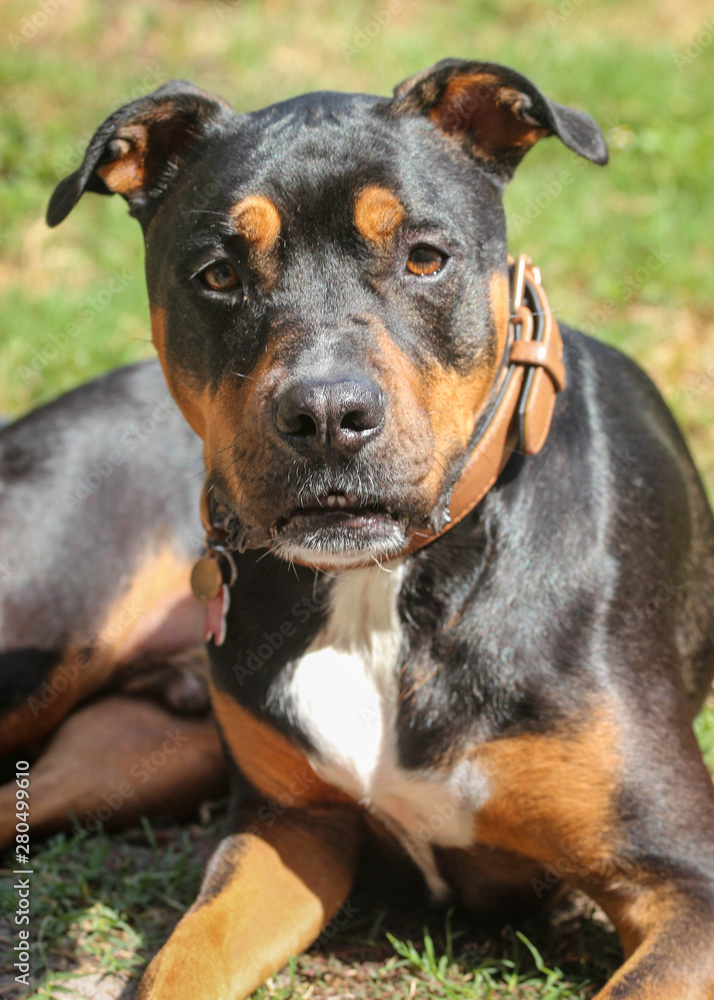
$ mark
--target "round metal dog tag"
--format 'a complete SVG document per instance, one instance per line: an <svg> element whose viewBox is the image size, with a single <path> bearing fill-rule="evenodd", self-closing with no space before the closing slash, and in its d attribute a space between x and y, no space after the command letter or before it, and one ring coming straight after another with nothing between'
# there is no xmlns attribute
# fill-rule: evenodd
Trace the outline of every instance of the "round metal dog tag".
<svg viewBox="0 0 714 1000"><path fill-rule="evenodd" d="M213 555L206 555L197 561L192 569L190 581L193 594L201 602L208 603L216 598L219 594L223 585L223 574L217 557Z"/></svg>

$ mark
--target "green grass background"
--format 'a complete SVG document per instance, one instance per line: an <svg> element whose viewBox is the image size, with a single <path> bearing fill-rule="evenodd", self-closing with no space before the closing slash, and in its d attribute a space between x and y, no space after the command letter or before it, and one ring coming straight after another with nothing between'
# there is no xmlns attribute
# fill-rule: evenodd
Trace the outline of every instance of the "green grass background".
<svg viewBox="0 0 714 1000"><path fill-rule="evenodd" d="M78 165L91 133L114 108L174 77L187 78L247 111L310 89L389 91L398 81L447 55L505 62L530 76L551 98L589 111L601 124L612 151L607 169L581 164L554 139L539 144L523 164L507 195L511 252L528 252L543 269L545 284L558 315L633 355L657 381L686 434L711 496L714 489L714 313L712 294L714 209L712 200L714 16L709 0L442 0L393 0L292 3L276 0L130 0L114 4L97 0L5 0L0 9L0 414L16 415L115 365L150 355L140 231L120 198L86 197L60 229L48 231L42 218L54 184ZM51 949L70 950L79 966L127 969L116 934L130 955L152 946L151 934L137 945L128 927L162 906L179 912L194 890L198 874L157 861L152 886L125 876L125 855L132 843L98 836L91 855L83 844L55 841L47 851L41 915L45 929L39 966L58 968ZM594 991L583 968L568 983L541 970L531 951L515 942L533 968L522 975L512 949L497 946L478 974L454 966L444 937L446 964L426 946L393 952L393 991L368 995L587 997ZM304 995L311 981L305 968L264 995ZM714 769L714 712L696 722L700 741ZM57 975L50 973L41 995L62 995ZM322 978L314 997L331 995Z"/></svg>

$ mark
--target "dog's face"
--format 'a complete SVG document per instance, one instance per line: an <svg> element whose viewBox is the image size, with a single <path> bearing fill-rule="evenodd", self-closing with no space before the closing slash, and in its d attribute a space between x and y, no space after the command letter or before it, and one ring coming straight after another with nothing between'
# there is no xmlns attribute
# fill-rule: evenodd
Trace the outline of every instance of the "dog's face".
<svg viewBox="0 0 714 1000"><path fill-rule="evenodd" d="M476 419L490 391L502 355L508 316L505 237L498 189L467 157L453 155L450 142L414 115L387 120L374 100L325 94L299 99L281 108L270 126L250 115L187 172L147 229L147 268L155 338L169 383L181 408L204 441L214 515L238 514L250 544L269 544L288 557L345 559L394 553L404 545L410 526L422 525L437 505L450 469L467 448Z"/></svg>
<svg viewBox="0 0 714 1000"><path fill-rule="evenodd" d="M204 515L211 532L240 526L245 544L269 547L285 558L339 567L390 556L405 548L411 531L438 526L479 418L494 389L504 350L509 312L505 230L501 201L502 186L526 150L542 135L557 134L573 148L597 162L606 158L599 130L586 116L552 104L518 74L491 65L449 62L400 86L393 100L327 93L310 95L244 117L187 85L172 85L114 115L95 136L82 168L57 189L49 221L60 221L85 188L124 193L145 229L147 273L154 339L170 388L187 419L204 441L208 490Z"/></svg>

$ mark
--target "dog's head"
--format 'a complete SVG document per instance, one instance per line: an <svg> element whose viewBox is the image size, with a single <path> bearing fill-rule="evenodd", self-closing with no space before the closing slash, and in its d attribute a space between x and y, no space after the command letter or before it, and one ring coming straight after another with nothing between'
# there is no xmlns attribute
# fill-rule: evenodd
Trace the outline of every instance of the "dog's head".
<svg viewBox="0 0 714 1000"><path fill-rule="evenodd" d="M549 101L523 76L498 65L448 60L398 86L393 99L329 93L310 94L245 116L188 84L176 82L120 109L97 130L80 169L57 186L47 214L51 226L61 222L85 190L123 195L144 229L153 336L171 392L205 446L209 530L220 531L239 523L248 546L269 546L279 555L321 565L347 566L401 552L414 529L442 526L450 491L466 457L479 416L490 401L503 355L510 310L502 190L521 158L538 139L555 134L574 151L600 164L608 157L600 131L588 116Z"/></svg>

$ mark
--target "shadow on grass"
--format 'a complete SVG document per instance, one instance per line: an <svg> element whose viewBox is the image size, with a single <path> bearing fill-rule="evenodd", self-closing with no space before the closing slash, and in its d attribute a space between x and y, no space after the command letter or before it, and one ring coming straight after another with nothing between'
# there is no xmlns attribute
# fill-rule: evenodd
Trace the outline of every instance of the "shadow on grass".
<svg viewBox="0 0 714 1000"><path fill-rule="evenodd" d="M569 899L539 917L510 928L477 929L467 913L436 910L425 905L423 894L381 882L372 874L361 876L349 901L318 943L255 993L255 1000L310 996L310 1000L444 997L456 1000L509 997L549 1000L584 1000L593 996L619 964L620 954L613 931L583 898ZM119 835L57 836L38 848L33 856L31 962L34 986L29 992L14 982L12 946L17 937L12 922L12 881L4 877L0 903L0 977L0 995L7 1000L89 997L93 1000L132 1000L140 973L196 896L203 868L221 834L222 816L204 823L183 827L147 823ZM12 873L12 855L1 858L3 877Z"/></svg>

